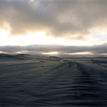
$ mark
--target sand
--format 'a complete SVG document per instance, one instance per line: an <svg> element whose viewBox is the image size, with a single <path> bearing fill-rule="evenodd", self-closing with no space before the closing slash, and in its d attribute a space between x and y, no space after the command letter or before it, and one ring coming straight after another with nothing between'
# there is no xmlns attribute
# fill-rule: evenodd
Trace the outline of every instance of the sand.
<svg viewBox="0 0 107 107"><path fill-rule="evenodd" d="M91 61L91 58L69 58L69 59L53 57L43 56L25 56L20 58L18 57L1 56L0 59L0 106L27 106L31 107L32 106L40 107L44 106L55 107L84 107L82 106L87 107L103 106L107 107L107 68L106 63L100 62L101 61L106 59L96 59L93 61Z"/></svg>

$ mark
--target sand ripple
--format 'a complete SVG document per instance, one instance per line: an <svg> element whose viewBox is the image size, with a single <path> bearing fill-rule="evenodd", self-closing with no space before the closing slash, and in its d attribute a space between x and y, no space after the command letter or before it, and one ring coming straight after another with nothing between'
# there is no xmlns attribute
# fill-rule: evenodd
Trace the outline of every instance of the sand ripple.
<svg viewBox="0 0 107 107"><path fill-rule="evenodd" d="M10 67L6 62L6 65L0 66L0 105L3 106L39 106L60 107L67 107L71 106L76 107L80 106L83 107L83 106L88 107L103 106L107 106L107 69L97 65L91 63L73 62L66 62L68 63L60 62L59 63L53 62L54 63L49 65L51 66L42 67L46 62L36 62L32 63L24 63L18 64L12 63Z"/></svg>

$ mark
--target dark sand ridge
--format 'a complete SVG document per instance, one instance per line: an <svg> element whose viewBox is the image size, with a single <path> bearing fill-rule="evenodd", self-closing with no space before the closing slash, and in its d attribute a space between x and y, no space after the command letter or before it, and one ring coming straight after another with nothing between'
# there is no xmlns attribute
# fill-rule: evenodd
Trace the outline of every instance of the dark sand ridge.
<svg viewBox="0 0 107 107"><path fill-rule="evenodd" d="M102 64L94 62L87 61L87 62L79 61L76 58L76 61L67 61L61 60L63 59L58 60L48 57L42 57L38 59L36 59L33 55L34 59L21 59L9 58L5 59L1 58L0 61L0 106L37 106L39 107L44 106L55 107L53 106L64 107L62 106L67 107L72 106L77 107L79 106L84 107L82 106L88 107L103 106L107 106L107 68L102 65Z"/></svg>

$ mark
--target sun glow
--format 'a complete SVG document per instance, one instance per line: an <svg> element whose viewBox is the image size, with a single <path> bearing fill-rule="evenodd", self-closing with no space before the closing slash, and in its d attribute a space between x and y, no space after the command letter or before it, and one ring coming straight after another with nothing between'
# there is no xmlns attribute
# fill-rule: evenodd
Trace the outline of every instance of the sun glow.
<svg viewBox="0 0 107 107"><path fill-rule="evenodd" d="M66 54L73 55L89 55L90 54L91 55L93 53L89 52L77 52L75 53L68 53Z"/></svg>
<svg viewBox="0 0 107 107"><path fill-rule="evenodd" d="M18 45L22 46L31 45L49 45L53 44L54 45L62 45L77 46L94 46L92 45L102 44L103 42L107 42L106 35L107 37L107 31L106 27L105 29L102 29L94 28L89 31L90 32L87 36L86 34L86 38L85 40L83 39L79 40L75 39L72 39L76 37L76 35L71 35L71 38L66 38L62 37L56 38L50 35L47 36L47 33L45 31L31 32L26 33L28 34L22 35L12 35L11 32L11 26L10 28L9 24L5 23L1 29L0 27L0 44L1 46L8 45Z"/></svg>
<svg viewBox="0 0 107 107"><path fill-rule="evenodd" d="M58 52L47 52L49 53L44 53L42 54L53 55L58 54Z"/></svg>
<svg viewBox="0 0 107 107"><path fill-rule="evenodd" d="M0 45L17 45L24 46L28 45L41 44L54 44L55 42L55 40L53 38L49 37L47 37L45 32L41 32L31 33L31 32L26 35L22 35L16 36L7 35L5 30L1 30L0 33L0 38L2 38L3 43L1 44Z"/></svg>

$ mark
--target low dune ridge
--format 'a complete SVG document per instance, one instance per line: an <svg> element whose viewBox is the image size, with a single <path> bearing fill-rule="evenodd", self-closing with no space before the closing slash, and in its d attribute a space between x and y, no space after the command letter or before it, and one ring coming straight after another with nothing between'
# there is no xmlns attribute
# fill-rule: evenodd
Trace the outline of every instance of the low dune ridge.
<svg viewBox="0 0 107 107"><path fill-rule="evenodd" d="M107 73L106 58L93 58L93 59L89 57L85 58L62 58L51 56L52 57L46 56L24 55L2 55L4 54L0 55L0 106L30 106L28 107L35 106L40 107L44 106L63 107L67 107L71 106L76 107L82 106L88 107L103 106L107 106Z"/></svg>

